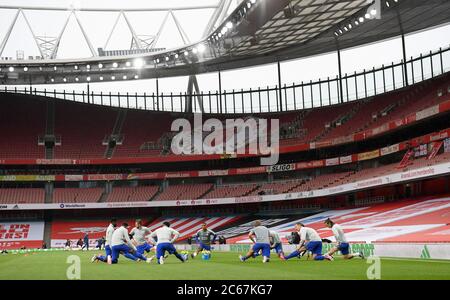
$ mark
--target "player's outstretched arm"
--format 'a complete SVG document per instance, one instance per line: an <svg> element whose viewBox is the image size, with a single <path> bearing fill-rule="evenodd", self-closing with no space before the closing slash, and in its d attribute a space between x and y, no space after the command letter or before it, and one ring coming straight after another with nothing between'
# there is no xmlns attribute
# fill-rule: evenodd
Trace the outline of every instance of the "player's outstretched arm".
<svg viewBox="0 0 450 300"><path fill-rule="evenodd" d="M125 231L124 229L123 239L129 247L133 249L135 251L137 250L135 245L132 242L129 236L128 232L124 227Z"/></svg>
<svg viewBox="0 0 450 300"><path fill-rule="evenodd" d="M253 232L250 232L248 236L250 240L254 243L255 243L255 236Z"/></svg>
<svg viewBox="0 0 450 300"><path fill-rule="evenodd" d="M179 232L173 229L170 231L172 231L173 237L171 241L171 243L173 243L179 238L180 234Z"/></svg>
<svg viewBox="0 0 450 300"><path fill-rule="evenodd" d="M305 250L304 247L305 249L304 244L305 246L305 240L300 240L300 242L297 248L299 251L304 250Z"/></svg>

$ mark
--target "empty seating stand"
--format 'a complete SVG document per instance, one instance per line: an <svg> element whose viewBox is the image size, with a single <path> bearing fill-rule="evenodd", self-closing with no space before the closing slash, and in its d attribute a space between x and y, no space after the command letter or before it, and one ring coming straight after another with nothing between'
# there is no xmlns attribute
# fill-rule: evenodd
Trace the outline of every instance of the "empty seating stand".
<svg viewBox="0 0 450 300"><path fill-rule="evenodd" d="M25 98L17 97L1 98L0 107L0 126L1 130L0 155L0 159L19 159L44 158L45 150L43 146L38 146L38 138L45 133L46 103L43 101L29 100Z"/></svg>
<svg viewBox="0 0 450 300"><path fill-rule="evenodd" d="M220 186L215 187L212 191L205 195L203 198L212 198L210 199L219 198L229 198L246 196L250 194L258 188L258 186L255 182L255 184L236 184Z"/></svg>
<svg viewBox="0 0 450 300"><path fill-rule="evenodd" d="M448 89L450 83L447 77L413 86L405 90L392 92L368 99L304 111L259 115L263 118L278 118L283 129L288 131L285 139L280 141L281 145L301 144L347 136L362 130L374 128L388 122L401 118L450 99ZM119 113L117 109L67 101L56 100L54 112L54 135L61 139L61 145L55 146L53 158L79 159L104 158L107 148L103 141L112 134ZM45 158L44 146L38 146L38 138L46 133L46 100L31 98L24 96L6 96L0 104L0 128L2 128L2 143L0 143L0 159L23 158ZM122 143L116 146L111 152L112 158L137 157L152 157L164 154L161 138L170 136L171 122L178 116L167 113L129 110L120 123ZM157 146L151 147L143 147L150 144ZM442 95L438 97L438 91L442 91ZM335 123L342 120L341 125Z"/></svg>
<svg viewBox="0 0 450 300"><path fill-rule="evenodd" d="M162 149L146 150L141 149L142 145L147 142L155 142L162 137L165 133L170 131L172 121L169 114L153 113L138 111L130 111L128 113L122 129L123 140L123 144L116 147L114 157L140 157L159 156Z"/></svg>
<svg viewBox="0 0 450 300"><path fill-rule="evenodd" d="M413 159L408 166L402 169L398 169L398 162L373 168L362 169L357 171L324 174L309 178L284 181L275 181L271 183L255 183L229 184L215 187L211 184L204 183L171 185L158 195L160 186L114 187L111 193L103 198L108 202L143 202L153 200L159 201L226 198L253 196L263 194L275 194L303 192L328 188L384 176L396 173L409 171L420 168L425 168L450 161L450 153L442 153L431 159L425 157ZM55 188L52 195L53 203L87 203L98 202L102 199L104 188ZM0 188L0 204L10 204L45 203L45 190L37 188Z"/></svg>
<svg viewBox="0 0 450 300"><path fill-rule="evenodd" d="M44 203L45 197L45 190L36 188L0 188L0 204L23 204L40 203Z"/></svg>
<svg viewBox="0 0 450 300"><path fill-rule="evenodd" d="M104 137L111 134L113 129L118 112L112 109L79 104L75 103L59 102L56 104L55 117L55 134L61 137L61 146L56 146L54 153L56 158L72 158L76 159L97 158L103 158L106 150L106 146L102 144Z"/></svg>
<svg viewBox="0 0 450 300"><path fill-rule="evenodd" d="M151 200L159 191L159 186L141 186L139 187L114 187L111 193L106 197L106 202L142 202Z"/></svg>
<svg viewBox="0 0 450 300"><path fill-rule="evenodd" d="M53 203L90 203L99 201L103 193L103 188L55 188L53 194Z"/></svg>
<svg viewBox="0 0 450 300"><path fill-rule="evenodd" d="M277 181L270 183L263 184L258 190L253 193L255 194L259 193L268 194L278 194L287 193L291 191L295 188L297 188L302 185L305 184L306 180L304 179L299 179L299 180Z"/></svg>
<svg viewBox="0 0 450 300"><path fill-rule="evenodd" d="M172 200L185 200L198 199L205 195L212 187L212 184L182 184L180 185L172 185L168 187L160 194L155 199L161 201Z"/></svg>

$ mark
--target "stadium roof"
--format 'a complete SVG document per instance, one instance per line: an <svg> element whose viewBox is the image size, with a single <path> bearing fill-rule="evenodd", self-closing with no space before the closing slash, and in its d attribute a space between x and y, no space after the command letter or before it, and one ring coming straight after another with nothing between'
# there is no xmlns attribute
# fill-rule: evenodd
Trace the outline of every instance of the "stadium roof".
<svg viewBox="0 0 450 300"><path fill-rule="evenodd" d="M303 0L297 0L295 1L273 1L269 4L274 6L270 9L273 16L264 21L260 19L267 16L258 15L249 22L259 23L258 26L247 26L241 29L239 39L235 40L228 52L233 54L233 56L254 56L278 51L287 47L305 43L312 40L319 35L327 30L335 24L342 21L356 13L368 5L366 0L341 1L325 1Z"/></svg>
<svg viewBox="0 0 450 300"><path fill-rule="evenodd" d="M85 59L60 59L33 61L0 61L0 83L6 84L53 83L64 82L109 80L110 78L137 79L186 75L244 67L315 55L352 47L385 39L445 24L450 20L450 0L385 0L381 1L353 0L342 1L330 0L245 0L221 23L211 27L204 40L174 49L133 55L101 57L97 56Z"/></svg>
<svg viewBox="0 0 450 300"><path fill-rule="evenodd" d="M252 32L252 24L240 30L240 34L233 40L232 46L221 56L198 66L201 72L211 70L237 68L311 56L334 51L338 48L345 49L402 35L449 23L450 17L450 1L442 0L415 0L381 1L381 10L379 18L373 17L369 20L364 17L375 6L368 4L366 0L335 1L331 0L299 0L297 1L282 1L285 6L281 8L277 6L277 13ZM359 18L364 18L364 22L360 25ZM348 24L352 24L352 28L348 28ZM385 3L391 3L388 8ZM359 25L354 25L357 20Z"/></svg>

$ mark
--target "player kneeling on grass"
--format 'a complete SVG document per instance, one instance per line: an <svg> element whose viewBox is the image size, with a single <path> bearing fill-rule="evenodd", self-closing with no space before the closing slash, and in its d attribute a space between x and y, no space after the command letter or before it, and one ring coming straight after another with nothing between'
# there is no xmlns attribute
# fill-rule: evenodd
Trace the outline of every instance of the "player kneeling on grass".
<svg viewBox="0 0 450 300"><path fill-rule="evenodd" d="M249 258L254 257L254 254L257 253L262 252L263 259L263 263L269 262L270 258L270 253L271 249L270 242L270 233L267 227L261 225L261 221L258 220L254 222L254 228L250 231L249 236L250 239L254 244L246 256L239 255L239 259L243 262Z"/></svg>
<svg viewBox="0 0 450 300"><path fill-rule="evenodd" d="M135 227L131 230L130 235L135 243L137 251L135 252L141 255L144 255L144 253L149 253L154 247L148 243L146 238L151 235L151 231L148 227L142 226L142 221L141 219L137 219L135 223ZM154 259L153 255L150 259Z"/></svg>
<svg viewBox="0 0 450 300"><path fill-rule="evenodd" d="M158 264L164 264L164 257L166 250L170 254L175 255L180 261L185 262L188 258L187 254L183 256L179 254L173 245L173 243L177 240L179 236L179 232L171 228L169 222L164 222L162 227L154 231L150 236L150 242L154 245L156 245L156 255ZM155 239L155 238L157 238L157 243Z"/></svg>
<svg viewBox="0 0 450 300"><path fill-rule="evenodd" d="M285 259L284 254L283 248L282 247L282 243L278 233L275 231L270 230L269 232L270 236L270 248L274 250L277 254L279 258L283 260ZM261 250L259 253L255 253L254 256L255 257L259 256L261 254Z"/></svg>
<svg viewBox="0 0 450 300"><path fill-rule="evenodd" d="M329 254L322 255L322 240L316 231L312 228L306 227L301 223L298 223L294 226L299 233L300 237L300 242L296 251L293 252L288 256L284 259L288 260L295 257L299 257L303 252L308 251L312 253L313 260L321 261L322 260L334 260Z"/></svg>
<svg viewBox="0 0 450 300"><path fill-rule="evenodd" d="M150 262L150 259L148 259L144 256L136 252L137 250L135 245L131 242L128 231L128 227L129 227L127 223L123 223L122 226L115 230L112 236L111 245L111 252L112 252L111 256L108 256L108 264L114 264L118 263L118 259L120 254L124 255L125 257L134 261L138 261L140 260Z"/></svg>
<svg viewBox="0 0 450 300"><path fill-rule="evenodd" d="M108 258L108 256L112 256L111 246L112 236L115 230L117 221L116 219L111 219L109 226L107 228L105 236L105 254L104 256L100 255L96 255L92 257L91 262L96 262L98 261L107 262Z"/></svg>
<svg viewBox="0 0 450 300"><path fill-rule="evenodd" d="M342 228L339 224L334 223L331 219L328 218L328 219L324 221L325 224L329 229L330 227L335 237L337 244L337 246L333 247L327 254L331 256L338 251L340 251L343 256L344 259L351 259L355 257L359 257L363 259L364 259L364 257L363 253L350 253L350 247L348 241Z"/></svg>
<svg viewBox="0 0 450 300"><path fill-rule="evenodd" d="M206 223L202 223L202 229L197 232L195 236L196 242L198 243L198 247L195 252L191 254L191 257L194 258L201 252L205 250L209 252L210 254L211 248L211 244L214 243L216 238L217 238L217 234L208 228Z"/></svg>

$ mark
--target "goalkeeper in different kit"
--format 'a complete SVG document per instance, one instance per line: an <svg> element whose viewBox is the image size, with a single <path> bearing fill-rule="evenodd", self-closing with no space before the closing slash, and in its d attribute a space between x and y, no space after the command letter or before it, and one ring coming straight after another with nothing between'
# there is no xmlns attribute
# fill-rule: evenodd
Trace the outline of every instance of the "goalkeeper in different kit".
<svg viewBox="0 0 450 300"><path fill-rule="evenodd" d="M206 223L203 223L201 229L196 233L195 238L198 245L198 247L195 252L191 254L191 257L194 258L202 251L211 251L211 244L214 243L217 237L217 234L213 231L209 229L208 228Z"/></svg>

